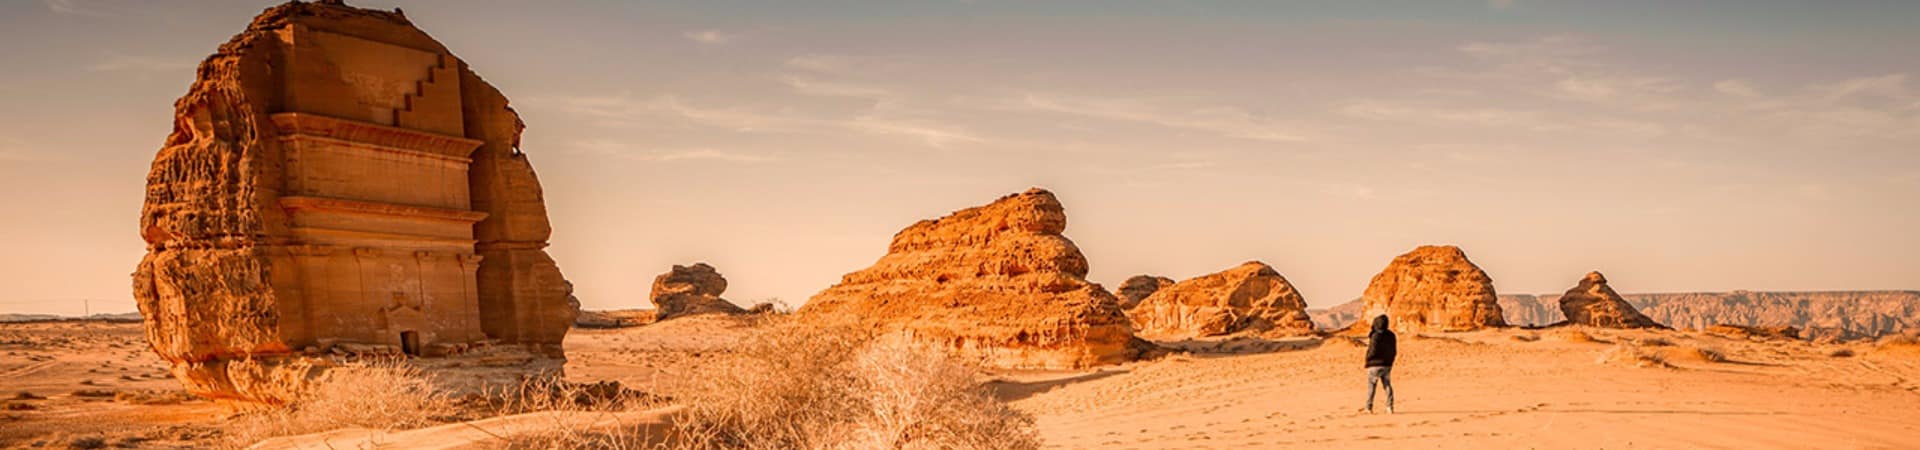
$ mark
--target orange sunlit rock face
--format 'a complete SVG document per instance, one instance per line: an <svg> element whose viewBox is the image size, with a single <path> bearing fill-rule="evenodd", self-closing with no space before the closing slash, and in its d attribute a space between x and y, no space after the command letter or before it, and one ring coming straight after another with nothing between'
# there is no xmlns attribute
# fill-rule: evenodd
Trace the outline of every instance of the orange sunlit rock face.
<svg viewBox="0 0 1920 450"><path fill-rule="evenodd" d="M1507 326L1498 303L1492 280L1484 271L1470 261L1462 250L1453 246L1423 246L1397 257L1381 272L1374 277L1362 297L1364 312L1354 327L1363 331L1371 328L1371 317L1384 314L1389 317L1391 326L1395 331L1413 332L1436 331L1464 331Z"/></svg>
<svg viewBox="0 0 1920 450"><path fill-rule="evenodd" d="M1155 291L1127 313L1142 335L1162 338L1173 337L1213 336L1245 331L1256 331L1275 334L1298 335L1312 333L1315 328L1306 311L1306 302L1299 292L1280 274L1265 263L1251 261L1227 270L1183 281Z"/></svg>
<svg viewBox="0 0 1920 450"><path fill-rule="evenodd" d="M565 281L545 249L550 231L540 187L528 161L516 150L522 124L503 96L459 59L400 14L324 3L289 3L269 9L202 63L191 90L176 102L175 129L153 161L140 227L149 249L134 275L134 290L153 346L192 391L208 396L246 398L268 357L339 351L445 356L494 343L520 346L554 358L574 316Z"/></svg>
<svg viewBox="0 0 1920 450"><path fill-rule="evenodd" d="M1101 286L1085 280L1089 264L1078 248L1062 234L1067 224L1064 208L1050 191L1034 189L1001 198L990 204L961 210L940 219L921 221L896 234L887 254L871 267L845 275L841 282L817 294L799 311L804 319L826 322L845 321L882 330L905 332L952 347L957 353L1000 368L1077 368L1131 360L1139 351L1128 322L1116 299Z"/></svg>

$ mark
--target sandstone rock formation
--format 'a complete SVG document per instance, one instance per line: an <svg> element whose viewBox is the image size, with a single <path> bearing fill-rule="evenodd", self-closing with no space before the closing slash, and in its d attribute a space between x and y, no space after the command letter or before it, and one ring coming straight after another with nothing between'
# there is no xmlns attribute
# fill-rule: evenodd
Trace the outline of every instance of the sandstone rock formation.
<svg viewBox="0 0 1920 450"><path fill-rule="evenodd" d="M1084 279L1089 263L1077 247L1062 235L1067 223L1064 208L1052 193L1038 188L1003 197L988 205L965 209L935 220L922 220L895 235L886 255L869 268L845 275L841 282L817 294L798 311L803 321L848 323L886 331L903 330L918 337L950 346L956 353L1002 368L1074 368L1127 361L1141 350L1116 299L1103 288Z"/></svg>
<svg viewBox="0 0 1920 450"><path fill-rule="evenodd" d="M177 103L173 130L151 166L139 229L149 249L133 276L134 291L153 346L192 392L212 397L247 398L274 364L295 354L321 354L344 348L387 349L410 355L439 356L497 343L525 348L548 362L559 361L561 342L574 318L561 272L544 250L550 231L539 182L518 144L523 124L501 94L400 13L353 8L333 2L282 4L268 9L199 66L197 80Z"/></svg>
<svg viewBox="0 0 1920 450"><path fill-rule="evenodd" d="M1656 322L1642 314L1626 301L1610 287L1604 275L1596 271L1588 274L1574 287L1570 289L1559 298L1559 306L1568 324L1608 328L1650 328L1667 329L1667 327Z"/></svg>
<svg viewBox="0 0 1920 450"><path fill-rule="evenodd" d="M1560 294L1537 295L1525 294L1500 294L1497 299L1508 324L1512 326L1538 327L1558 323L1566 320L1559 303Z"/></svg>
<svg viewBox="0 0 1920 450"><path fill-rule="evenodd" d="M1124 281L1115 293L1122 309L1130 309L1137 305L1140 301L1160 290L1175 284L1175 281L1167 277L1146 275L1137 275Z"/></svg>
<svg viewBox="0 0 1920 450"><path fill-rule="evenodd" d="M744 314L746 310L720 297L727 287L727 281L709 264L697 263L690 266L674 265L671 270L656 277L653 283L650 298L657 311L656 321L691 315L717 313L732 314Z"/></svg>
<svg viewBox="0 0 1920 450"><path fill-rule="evenodd" d="M1364 314L1354 327L1363 331L1371 326L1369 318L1383 314L1387 315L1395 331L1410 332L1443 331L1459 331L1506 326L1491 279L1486 273L1469 261L1463 251L1453 246L1422 246L1394 259L1384 270L1374 277L1362 297Z"/></svg>
<svg viewBox="0 0 1920 450"><path fill-rule="evenodd" d="M1251 330L1297 335L1311 333L1315 328L1305 310L1305 300L1284 277L1267 264L1251 261L1221 272L1182 281L1152 294L1127 312L1139 334L1158 338L1212 336Z"/></svg>
<svg viewBox="0 0 1920 450"><path fill-rule="evenodd" d="M1809 340L1824 341L1870 338L1920 330L1920 291L1843 291L1795 292L1731 291L1727 292L1620 294L1625 300L1643 314L1657 322L1685 329L1703 329L1719 324L1747 326L1798 326ZM1566 320L1558 305L1559 295L1501 294L1499 303L1508 323L1517 326L1542 326ZM1324 329L1347 327L1358 320L1363 302L1356 300L1329 308L1309 310L1317 325Z"/></svg>

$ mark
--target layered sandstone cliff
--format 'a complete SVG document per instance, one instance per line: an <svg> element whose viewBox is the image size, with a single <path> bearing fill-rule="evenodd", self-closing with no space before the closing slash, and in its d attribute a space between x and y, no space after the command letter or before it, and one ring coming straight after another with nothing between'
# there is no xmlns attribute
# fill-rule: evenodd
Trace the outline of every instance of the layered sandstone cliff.
<svg viewBox="0 0 1920 450"><path fill-rule="evenodd" d="M1894 335L1920 329L1920 291L1843 291L1787 292L1735 291L1727 292L1621 294L1622 298L1652 320L1678 328L1701 329L1721 324L1748 326L1791 326L1803 329L1803 335L1815 339L1845 339ZM1559 294L1537 295L1499 295L1499 302L1509 323L1520 326L1542 326L1566 320L1558 305ZM1324 328L1344 327L1357 322L1362 305L1360 299L1328 308L1310 310L1317 324Z"/></svg>
<svg viewBox="0 0 1920 450"><path fill-rule="evenodd" d="M656 309L656 320L666 320L677 317L701 314L745 314L746 310L720 297L727 287L727 281L711 266L705 263L698 263L688 266L674 265L671 270L656 277L652 285L650 298Z"/></svg>
<svg viewBox="0 0 1920 450"><path fill-rule="evenodd" d="M1384 270L1374 277L1362 297L1363 314L1355 326L1359 328L1371 327L1368 318L1383 314L1389 317L1392 328L1396 331L1416 332L1435 331L1460 331L1506 326L1491 279L1485 272L1468 260L1464 252L1453 246L1421 246L1394 259Z"/></svg>
<svg viewBox="0 0 1920 450"><path fill-rule="evenodd" d="M540 186L518 143L523 125L505 97L399 13L353 8L334 2L282 4L268 9L199 66L197 80L176 103L173 130L151 164L139 230L149 249L133 275L133 289L152 344L190 391L213 397L249 398L276 361L295 354L324 354L339 349L391 349L394 354L436 356L507 343L555 359L574 315L563 278L544 250L550 232Z"/></svg>
<svg viewBox="0 0 1920 450"><path fill-rule="evenodd" d="M1588 274L1574 287L1570 289L1559 298L1559 308L1567 319L1567 324L1607 328L1668 328L1642 314L1611 288L1603 274L1596 271Z"/></svg>
<svg viewBox="0 0 1920 450"><path fill-rule="evenodd" d="M1139 352L1130 326L1115 298L1099 285L1086 281L1088 262L1077 247L1062 234L1067 224L1064 208L1052 193L1038 188L1001 198L988 205L961 210L939 219L921 221L896 234L885 255L871 267L845 275L841 282L817 294L797 312L803 320L825 323L846 323L886 331L904 331L922 339L947 345L960 354L992 366L1010 368L1075 368L1128 361Z"/></svg>
<svg viewBox="0 0 1920 450"><path fill-rule="evenodd" d="M1170 338L1220 335L1244 331L1255 331L1295 335L1312 333L1314 326L1305 311L1306 303L1300 293L1280 274L1267 264L1252 261L1224 271L1178 282L1148 296L1127 312L1136 330L1143 336L1155 338Z"/></svg>

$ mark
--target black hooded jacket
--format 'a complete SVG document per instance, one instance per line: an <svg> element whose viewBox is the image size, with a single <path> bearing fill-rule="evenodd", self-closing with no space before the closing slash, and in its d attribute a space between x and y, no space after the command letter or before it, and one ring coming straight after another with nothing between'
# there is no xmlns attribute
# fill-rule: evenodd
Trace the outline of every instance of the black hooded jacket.
<svg viewBox="0 0 1920 450"><path fill-rule="evenodd" d="M1382 315L1374 318L1369 336L1368 347L1365 358L1365 367L1392 367L1397 353L1397 343L1395 334L1389 329L1387 316Z"/></svg>

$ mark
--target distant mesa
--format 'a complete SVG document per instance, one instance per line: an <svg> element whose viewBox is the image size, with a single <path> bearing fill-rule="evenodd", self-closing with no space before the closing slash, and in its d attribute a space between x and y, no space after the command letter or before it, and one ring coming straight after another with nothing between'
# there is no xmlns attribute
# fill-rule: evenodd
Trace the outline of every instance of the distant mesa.
<svg viewBox="0 0 1920 450"><path fill-rule="evenodd" d="M1388 315L1393 330L1407 332L1464 331L1506 326L1491 278L1469 260L1462 250L1454 246L1421 246L1394 259L1384 270L1374 277L1362 296L1363 314L1353 327L1363 332L1371 326L1369 318L1383 314Z"/></svg>
<svg viewBox="0 0 1920 450"><path fill-rule="evenodd" d="M702 314L744 314L748 311L720 297L727 287L727 280L719 274L715 268L705 263L696 263L688 266L674 265L669 272L658 275L653 282L650 298L656 309L656 321L662 321L680 317Z"/></svg>
<svg viewBox="0 0 1920 450"><path fill-rule="evenodd" d="M507 378L556 373L564 362L561 344L575 316L562 274L544 249L551 233L540 184L520 145L524 125L505 97L438 42L397 13L348 7L340 4L291 2L267 9L201 64L194 84L176 103L172 131L151 164L138 231L149 247L133 276L133 290L153 347L190 391L203 396L266 401L283 364L302 358L359 354L434 357L482 354L473 361L521 361L509 364L458 363Z"/></svg>
<svg viewBox="0 0 1920 450"><path fill-rule="evenodd" d="M1589 273L1575 286L1560 297L1559 305L1567 324L1606 328L1647 328L1670 329L1642 314L1610 287L1604 275L1596 271Z"/></svg>
<svg viewBox="0 0 1920 450"><path fill-rule="evenodd" d="M1131 309L1144 299L1156 292L1167 287L1174 285L1175 281L1168 277L1148 275L1139 275L1129 278L1122 283L1115 293L1122 309Z"/></svg>
<svg viewBox="0 0 1920 450"><path fill-rule="evenodd" d="M956 353L994 367L1068 369L1129 361L1143 350L1117 300L1101 286L1085 280L1089 263L1074 243L1062 235L1067 223L1064 208L1051 192L1036 188L933 220L923 220L895 234L886 254L870 267L844 276L841 282L817 294L797 312L802 320L818 323L844 323L884 331L900 331L953 348Z"/></svg>
<svg viewBox="0 0 1920 450"><path fill-rule="evenodd" d="M1314 332L1314 325L1305 310L1306 303L1303 297L1281 274L1265 263L1253 261L1223 271L1182 281L1153 293L1127 312L1137 331L1144 337L1159 338L1207 337L1249 331L1295 335L1308 334Z"/></svg>

